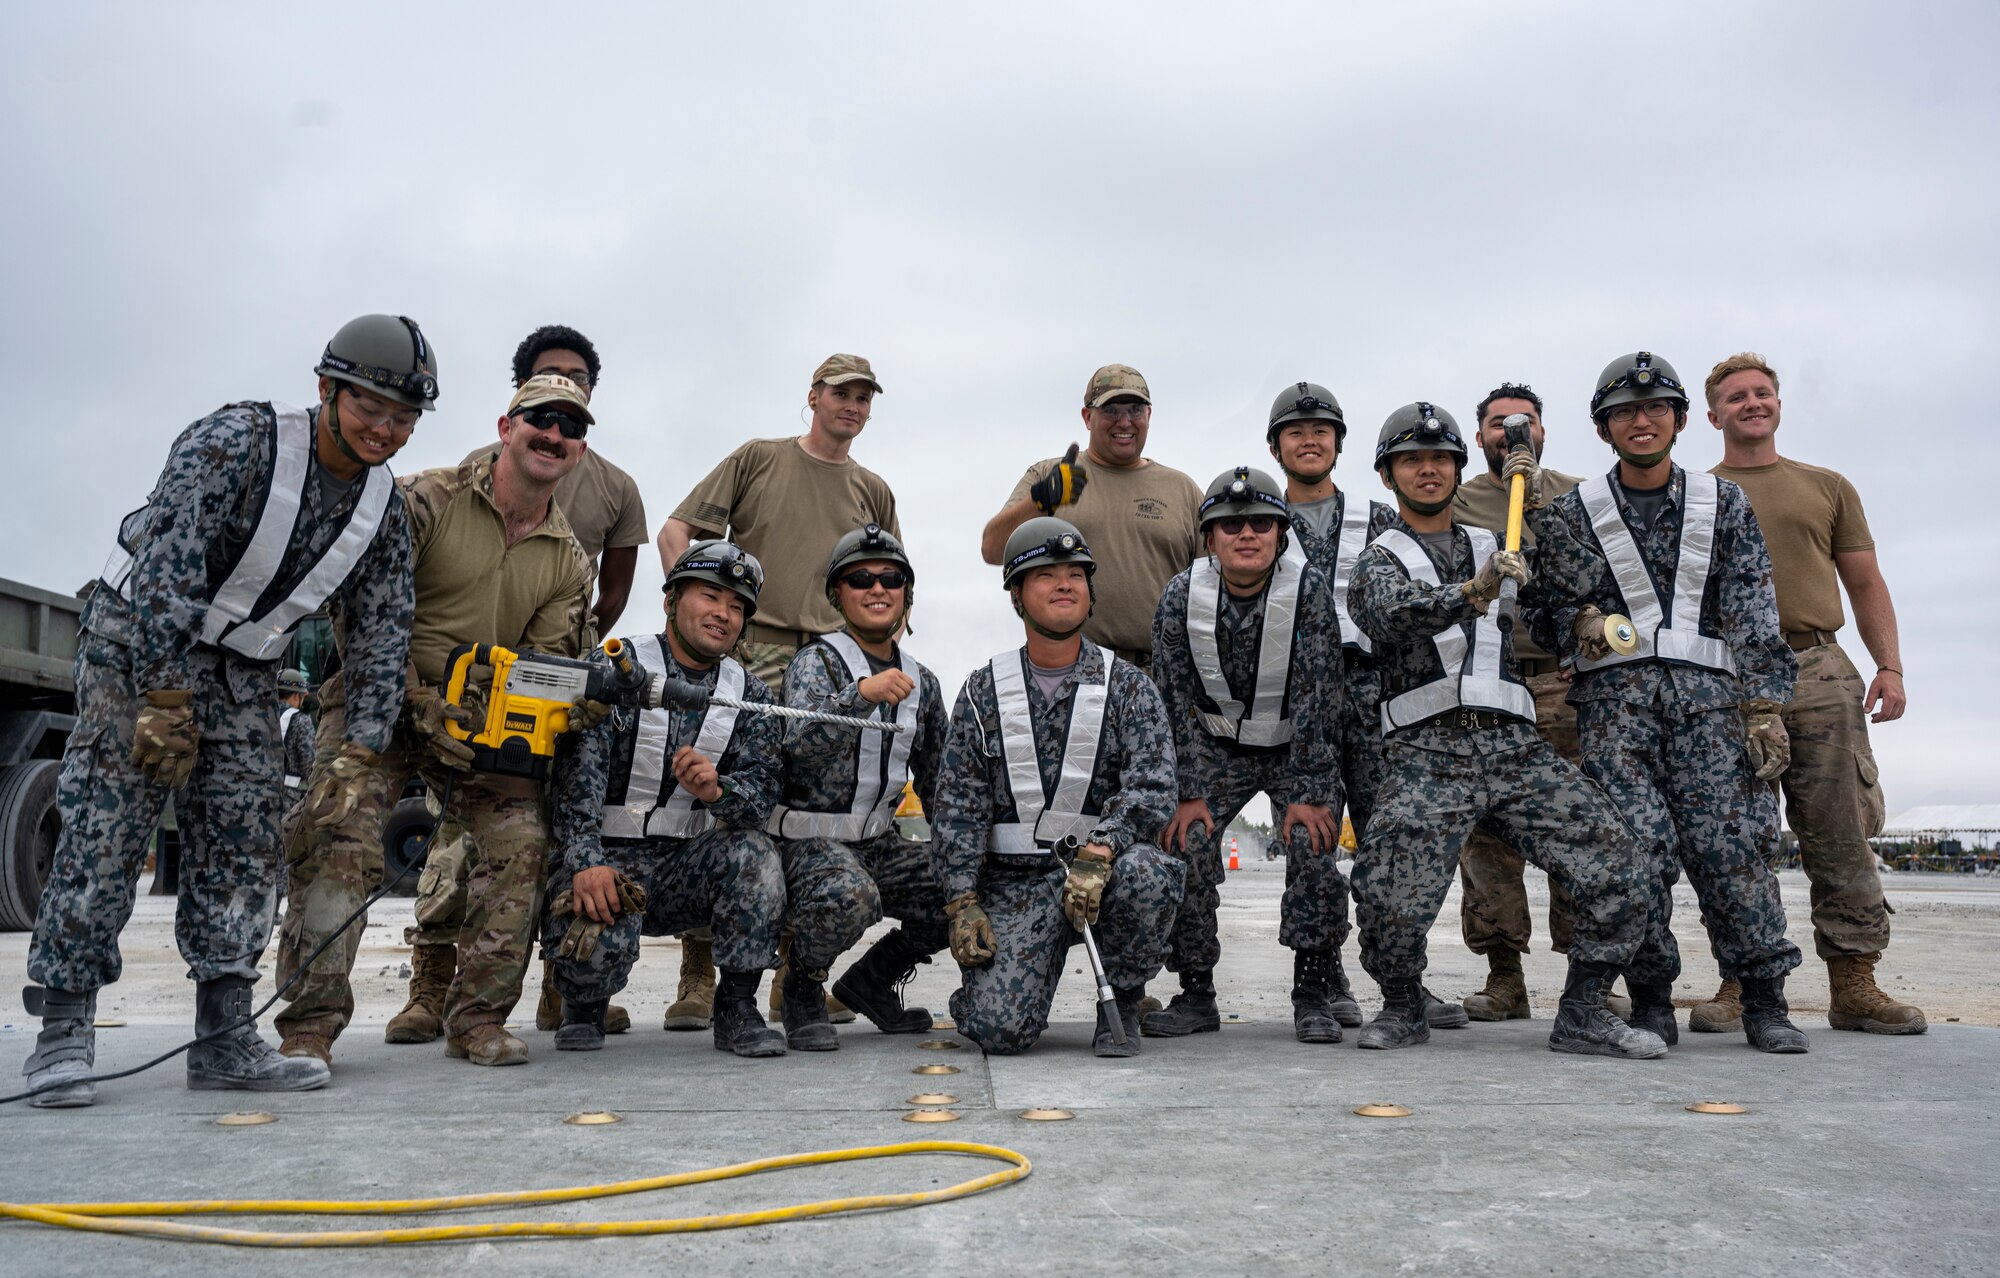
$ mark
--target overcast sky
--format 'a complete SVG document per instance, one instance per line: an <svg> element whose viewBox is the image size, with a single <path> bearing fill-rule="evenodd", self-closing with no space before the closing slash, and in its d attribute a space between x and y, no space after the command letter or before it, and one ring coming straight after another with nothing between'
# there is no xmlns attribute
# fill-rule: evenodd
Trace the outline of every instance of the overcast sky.
<svg viewBox="0 0 2000 1278"><path fill-rule="evenodd" d="M1156 394L1149 455L1205 481L1236 463L1264 464L1263 413L1282 384L1306 378L1332 387L1364 444L1396 405L1427 398L1465 417L1494 383L1526 379L1549 400L1549 464L1579 474L1609 468L1586 417L1594 376L1609 359L1642 346L1668 357L1691 383L1733 350L1761 350L1784 378L1783 452L1847 472L1862 492L1901 619L1911 714L1874 734L1891 806L1993 799L1999 591L1983 409L1996 363L2000 5L1795 4L1007 5L8 5L0 10L0 375L16 415L13 499L0 506L0 575L72 590L100 567L119 514L143 501L176 432L233 399L311 400L311 367L335 327L363 311L416 316L440 351L442 412L426 417L397 470L450 463L495 431L515 343L538 323L567 322L593 337L606 364L591 443L638 478L654 530L698 478L744 438L798 433L809 372L830 351L866 354L887 388L854 455L893 484L921 580L914 648L953 691L970 667L1021 636L976 540L1024 466L1075 439L1083 381L1105 361L1137 365ZM1720 460L1720 437L1697 416L1675 456L1693 468ZM626 628L655 608L661 568L644 550ZM1342 458L1337 481L1375 492L1365 446Z"/></svg>

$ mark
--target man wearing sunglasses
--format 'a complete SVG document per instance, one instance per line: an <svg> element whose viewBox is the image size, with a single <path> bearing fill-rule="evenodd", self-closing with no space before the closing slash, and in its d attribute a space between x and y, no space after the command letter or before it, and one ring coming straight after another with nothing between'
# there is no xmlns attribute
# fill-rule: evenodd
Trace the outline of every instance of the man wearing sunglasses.
<svg viewBox="0 0 2000 1278"><path fill-rule="evenodd" d="M1800 1053L1808 1050L1807 1036L1790 1022L1782 986L1802 954L1785 936L1786 916L1770 861L1776 851L1779 818L1770 782L1783 774L1791 754L1781 712L1793 693L1799 664L1781 633L1769 552L1741 487L1711 474L1685 471L1669 459L1691 402L1671 363L1641 350L1608 364L1589 405L1598 432L1619 458L1615 468L1555 500L1551 509L1577 539L1599 548L1607 565L1552 628L1576 674L1572 687L1584 768L1610 794L1639 840L1648 919L1643 941L1625 969L1632 1021L1673 1042L1678 1036L1672 994L1682 966L1671 926L1672 887L1684 870L1692 881L1723 979L1739 984L1744 1036L1761 1052ZM1613 652L1605 640L1601 613L1628 616L1638 646L1630 653ZM1546 500L1530 480L1530 503Z"/></svg>
<svg viewBox="0 0 2000 1278"><path fill-rule="evenodd" d="M1108 569L1085 632L1092 640L1146 671L1151 667L1151 625L1161 589L1198 554L1197 510L1202 496L1188 475L1143 456L1153 411L1147 382L1135 369L1120 363L1098 368L1087 383L1081 414L1089 440L1081 458L1074 443L1064 456L1031 464L982 534L981 551L987 564L1002 564L1006 539L1028 519L1059 514L1074 524Z"/></svg>
<svg viewBox="0 0 2000 1278"><path fill-rule="evenodd" d="M1088 924L1116 1001L1110 1014L1100 1002L1092 1051L1100 1057L1129 1057L1141 1052L1139 1000L1163 958L1183 888L1183 866L1151 842L1173 815L1176 792L1173 736L1157 687L1136 667L1087 639L1082 630L1093 605L1097 564L1081 533L1065 520L1040 516L1015 527L1004 548L1003 582L1026 629L1026 643L974 669L960 692L952 714L932 819L932 860L946 898L950 943L963 982L949 1004L959 1032L990 1054L1012 1055L1030 1049L1046 1028L1056 988Z"/></svg>
<svg viewBox="0 0 2000 1278"><path fill-rule="evenodd" d="M120 976L119 939L160 811L173 798L183 841L176 934L195 987L199 1043L187 1052L187 1085L197 1089L306 1090L327 1083L324 1064L280 1057L249 1020L259 961L269 939L282 869L279 821L284 802L277 666L299 621L325 603L333 612L356 710L333 746L368 756L385 747L402 695L412 604L408 521L386 466L437 397L436 355L413 320L369 314L341 327L318 364L318 406L307 410L269 401L229 404L195 423L176 439L147 503L122 521L112 555L83 608L75 669L77 720L66 744L56 799L61 825L29 952L27 1010L43 1024L24 1069L36 1108L92 1105L97 991Z"/></svg>
<svg viewBox="0 0 2000 1278"><path fill-rule="evenodd" d="M1429 1041L1422 983L1428 932L1447 894L1467 836L1481 823L1491 826L1572 892L1580 907L1569 972L1548 1046L1558 1052L1632 1058L1664 1056L1667 1046L1653 1033L1625 1025L1604 1008L1604 993L1638 944L1645 923L1637 853L1610 799L1537 735L1534 699L1512 656L1516 601L1529 622L1568 602L1603 569L1598 555L1537 503L1535 551L1507 553L1491 531L1452 522L1451 503L1469 453L1449 413L1420 401L1391 413L1379 436L1375 461L1384 485L1396 495L1399 517L1360 554L1350 592L1349 613L1372 638L1382 678L1383 770L1376 806L1356 856L1354 880L1363 966L1383 987L1383 1010L1360 1032L1360 1047L1391 1050ZM1503 469L1534 479L1534 459L1523 449ZM1519 601L1504 598L1508 579L1520 588Z"/></svg>
<svg viewBox="0 0 2000 1278"><path fill-rule="evenodd" d="M1342 1033L1333 1005L1346 985L1337 955L1348 932L1348 883L1337 867L1342 800L1339 734L1342 635L1323 569L1287 552L1291 515L1274 479L1261 471L1239 466L1218 476L1206 490L1199 516L1207 555L1172 580L1163 592L1153 627L1154 677L1175 733L1178 804L1160 843L1188 866L1187 885L1174 925L1167 966L1179 973L1181 993L1141 1022L1147 1036L1178 1036L1220 1029L1213 971L1220 957L1217 914L1224 871L1221 846L1231 822L1257 792L1265 793L1281 819L1278 837L1287 845L1286 889L1281 905L1280 942L1295 952L1293 994L1295 1037L1305 1043L1338 1043Z"/></svg>
<svg viewBox="0 0 2000 1278"><path fill-rule="evenodd" d="M341 745L347 701L336 679L322 687L318 753L308 791L308 815L295 829L289 851L290 889L280 940L280 971L288 977L382 880L384 816L414 774L442 798L447 774L455 774L439 837L465 837L469 890L452 948L420 946L419 954L447 984L428 1036L447 1035L447 1055L487 1066L525 1063L526 1047L503 1026L519 995L535 925L533 910L549 839L542 781L470 771L473 750L448 732L447 722L476 728L479 716L444 700L447 656L460 645L478 644L575 657L595 646L589 622L591 568L553 497L556 486L581 460L592 419L584 392L566 378L544 373L524 382L499 420L500 452L456 467L431 470L398 481L411 518L416 603L402 721L380 754ZM308 969L278 1019L285 1054L330 1062L332 1044L353 1015L350 975L361 938L358 927L349 929ZM425 1041L406 1024L402 1042Z"/></svg>
<svg viewBox="0 0 2000 1278"><path fill-rule="evenodd" d="M948 941L941 889L931 870L927 844L903 839L893 820L907 782L930 811L947 727L947 712L937 678L898 644L914 597L914 570L900 541L876 524L847 532L836 544L826 567L825 592L845 624L801 649L786 674L783 699L792 708L894 722L897 733L794 720L784 723L784 791L767 828L776 837L785 866L791 939L783 980L782 1015L788 1043L793 1050L831 1050L839 1044L823 998L828 967L884 915L901 923L844 972L833 988L839 999L887 1033L928 1032L933 1022L927 1009L904 1007L897 988Z"/></svg>

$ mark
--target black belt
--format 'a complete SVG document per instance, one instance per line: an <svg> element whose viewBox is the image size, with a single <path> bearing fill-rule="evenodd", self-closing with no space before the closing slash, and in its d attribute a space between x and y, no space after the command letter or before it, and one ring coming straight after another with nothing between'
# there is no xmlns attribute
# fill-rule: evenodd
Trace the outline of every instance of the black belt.
<svg viewBox="0 0 2000 1278"><path fill-rule="evenodd" d="M1837 641L1834 633L1816 629L1785 633L1783 637L1790 648L1795 652L1807 650L1814 647L1833 644Z"/></svg>
<svg viewBox="0 0 2000 1278"><path fill-rule="evenodd" d="M817 636L807 631L777 628L752 621L744 624L742 638L751 642L801 648L812 642Z"/></svg>
<svg viewBox="0 0 2000 1278"><path fill-rule="evenodd" d="M1523 721L1512 715L1494 711L1459 707L1436 714L1409 726L1405 731L1431 727L1441 727L1467 731L1495 728Z"/></svg>

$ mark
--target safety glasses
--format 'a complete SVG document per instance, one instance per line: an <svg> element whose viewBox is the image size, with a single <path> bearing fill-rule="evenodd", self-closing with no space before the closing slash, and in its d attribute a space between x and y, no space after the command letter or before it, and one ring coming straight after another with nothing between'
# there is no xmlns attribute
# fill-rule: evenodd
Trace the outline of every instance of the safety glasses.
<svg viewBox="0 0 2000 1278"><path fill-rule="evenodd" d="M1261 535L1267 534L1277 527L1279 522L1274 516L1259 515L1225 517L1215 520L1212 525L1218 529L1226 536L1236 536L1241 534L1246 525L1254 534Z"/></svg>
<svg viewBox="0 0 2000 1278"><path fill-rule="evenodd" d="M524 409L514 415L537 430L558 429L564 438L575 440L585 438L589 426L579 418L555 409Z"/></svg>
<svg viewBox="0 0 2000 1278"><path fill-rule="evenodd" d="M879 584L888 590L902 589L909 579L901 569L878 570L856 569L845 573L840 579L843 584L857 591L866 591Z"/></svg>

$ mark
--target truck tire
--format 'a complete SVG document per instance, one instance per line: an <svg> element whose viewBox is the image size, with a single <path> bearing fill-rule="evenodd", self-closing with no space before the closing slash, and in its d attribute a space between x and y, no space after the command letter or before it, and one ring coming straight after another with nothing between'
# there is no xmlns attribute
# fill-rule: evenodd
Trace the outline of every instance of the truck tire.
<svg viewBox="0 0 2000 1278"><path fill-rule="evenodd" d="M33 929L44 887L48 879L61 823L55 800L61 765L59 760L34 760L0 770L0 931L24 931Z"/></svg>

